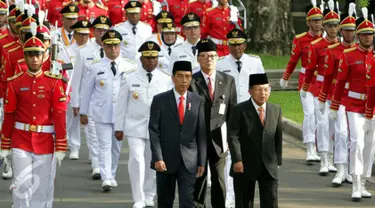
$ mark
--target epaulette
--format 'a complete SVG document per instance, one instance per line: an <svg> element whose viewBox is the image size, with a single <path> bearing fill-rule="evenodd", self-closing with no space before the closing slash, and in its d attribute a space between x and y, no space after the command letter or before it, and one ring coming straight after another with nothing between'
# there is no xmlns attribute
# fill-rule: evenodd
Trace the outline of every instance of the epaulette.
<svg viewBox="0 0 375 208"><path fill-rule="evenodd" d="M10 81L15 79L19 77L24 73L22 72L19 73L11 77L7 78L7 81Z"/></svg>
<svg viewBox="0 0 375 208"><path fill-rule="evenodd" d="M80 46L77 48L80 49L85 47L89 44L85 44Z"/></svg>
<svg viewBox="0 0 375 208"><path fill-rule="evenodd" d="M48 77L56 79L62 79L62 75L60 73L59 75L53 74L49 71L47 71L43 73Z"/></svg>
<svg viewBox="0 0 375 208"><path fill-rule="evenodd" d="M328 46L328 49L332 49L340 45L342 43L338 42L340 43L333 44Z"/></svg>
<svg viewBox="0 0 375 208"><path fill-rule="evenodd" d="M108 9L109 8L103 5L104 4L96 3L96 6L102 9L107 11Z"/></svg>
<svg viewBox="0 0 375 208"><path fill-rule="evenodd" d="M319 38L311 42L311 44L315 44L322 40L324 38Z"/></svg>
<svg viewBox="0 0 375 208"><path fill-rule="evenodd" d="M171 76L171 74L170 74L165 71L161 69L159 69L159 71L168 76Z"/></svg>
<svg viewBox="0 0 375 208"><path fill-rule="evenodd" d="M138 69L136 68L134 68L132 69L127 71L124 73L129 74L134 72Z"/></svg>
<svg viewBox="0 0 375 208"><path fill-rule="evenodd" d="M182 45L184 43L180 43L176 45L173 47L178 47Z"/></svg>
<svg viewBox="0 0 375 208"><path fill-rule="evenodd" d="M16 43L16 41L12 41L14 42L11 42L7 44L6 44L2 47L5 49L9 47L15 43Z"/></svg>
<svg viewBox="0 0 375 208"><path fill-rule="evenodd" d="M259 56L255 54L249 54L251 53L247 54L251 57L257 58L260 59L260 57Z"/></svg>
<svg viewBox="0 0 375 208"><path fill-rule="evenodd" d="M118 23L112 26L115 27L119 26L125 23L123 22L119 22L121 23Z"/></svg>
<svg viewBox="0 0 375 208"><path fill-rule="evenodd" d="M206 9L206 12L209 12L216 8L217 7L212 7L208 9Z"/></svg>
<svg viewBox="0 0 375 208"><path fill-rule="evenodd" d="M188 2L190 3L188 4L190 4L198 1L196 0L192 0Z"/></svg>
<svg viewBox="0 0 375 208"><path fill-rule="evenodd" d="M345 48L344 53L348 53L353 51L357 49L357 47L354 47L350 48L346 49Z"/></svg>
<svg viewBox="0 0 375 208"><path fill-rule="evenodd" d="M25 59L21 59L16 62L20 63L25 62Z"/></svg>
<svg viewBox="0 0 375 208"><path fill-rule="evenodd" d="M14 51L18 50L21 46L20 45L16 47L9 50L8 53L14 52Z"/></svg>
<svg viewBox="0 0 375 208"><path fill-rule="evenodd" d="M100 62L100 59L96 59L92 61L91 64L95 64Z"/></svg>
<svg viewBox="0 0 375 208"><path fill-rule="evenodd" d="M306 32L299 34L294 37L297 38L297 39L302 37L306 35L308 33Z"/></svg>
<svg viewBox="0 0 375 208"><path fill-rule="evenodd" d="M220 60L221 60L225 58L225 56L222 56L217 59Z"/></svg>
<svg viewBox="0 0 375 208"><path fill-rule="evenodd" d="M2 39L8 36L8 33L5 34L0 36L0 39Z"/></svg>
<svg viewBox="0 0 375 208"><path fill-rule="evenodd" d="M122 59L130 63L135 64L137 63L133 60L125 57L122 57Z"/></svg>

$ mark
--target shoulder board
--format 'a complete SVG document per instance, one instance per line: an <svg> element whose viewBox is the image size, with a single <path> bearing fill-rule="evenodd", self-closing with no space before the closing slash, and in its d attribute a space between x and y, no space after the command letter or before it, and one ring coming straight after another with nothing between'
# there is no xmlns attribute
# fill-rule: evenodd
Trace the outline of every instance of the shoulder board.
<svg viewBox="0 0 375 208"><path fill-rule="evenodd" d="M190 4L198 1L196 0L192 0L188 2L190 3L188 4Z"/></svg>
<svg viewBox="0 0 375 208"><path fill-rule="evenodd" d="M251 57L252 57L260 59L261 58L257 55L253 54L247 54Z"/></svg>
<svg viewBox="0 0 375 208"><path fill-rule="evenodd" d="M48 77L56 79L62 79L62 75L61 74L57 75L50 73L52 72L47 71L43 73Z"/></svg>
<svg viewBox="0 0 375 208"><path fill-rule="evenodd" d="M25 59L21 59L16 62L20 63L25 62Z"/></svg>
<svg viewBox="0 0 375 208"><path fill-rule="evenodd" d="M96 59L92 61L91 64L95 64L100 62L100 59Z"/></svg>
<svg viewBox="0 0 375 208"><path fill-rule="evenodd" d="M206 9L206 12L209 12L216 8L217 7L213 7Z"/></svg>
<svg viewBox="0 0 375 208"><path fill-rule="evenodd" d="M340 42L332 45L330 45L327 47L330 49L332 49L340 45L341 43Z"/></svg>
<svg viewBox="0 0 375 208"><path fill-rule="evenodd" d="M322 40L324 38L319 38L311 42L311 44L315 44Z"/></svg>
<svg viewBox="0 0 375 208"><path fill-rule="evenodd" d="M8 53L13 52L19 49L21 46L20 45L16 47L9 50Z"/></svg>
<svg viewBox="0 0 375 208"><path fill-rule="evenodd" d="M5 49L9 47L15 43L17 42L15 41L12 42L4 45L3 48Z"/></svg>
<svg viewBox="0 0 375 208"><path fill-rule="evenodd" d="M300 38L306 35L308 33L306 32L299 34L294 37L299 38Z"/></svg>
<svg viewBox="0 0 375 208"><path fill-rule="evenodd" d="M134 60L124 57L122 57L122 59L128 62L135 64L136 62Z"/></svg>
<svg viewBox="0 0 375 208"><path fill-rule="evenodd" d="M225 58L225 56L222 56L217 59L220 60L221 60Z"/></svg>
<svg viewBox="0 0 375 208"><path fill-rule="evenodd" d="M99 3L96 3L96 6L104 10L108 10L108 7L105 6Z"/></svg>
<svg viewBox="0 0 375 208"><path fill-rule="evenodd" d="M0 39L2 39L8 36L8 33L5 34L0 36Z"/></svg>
<svg viewBox="0 0 375 208"><path fill-rule="evenodd" d="M125 23L123 22L121 22L116 24L112 27L116 27L121 25Z"/></svg>
<svg viewBox="0 0 375 208"><path fill-rule="evenodd" d="M22 72L19 73L13 76L8 78L7 81L10 81L15 79L19 77L24 73Z"/></svg>
<svg viewBox="0 0 375 208"><path fill-rule="evenodd" d="M352 48L345 49L344 52L344 53L348 53L356 50L357 48L356 47L352 47Z"/></svg>
<svg viewBox="0 0 375 208"><path fill-rule="evenodd" d="M180 43L176 45L173 47L177 47L182 45L184 43Z"/></svg>
<svg viewBox="0 0 375 208"><path fill-rule="evenodd" d="M77 49L80 49L85 47L89 44L85 44L77 47L79 48Z"/></svg>
<svg viewBox="0 0 375 208"><path fill-rule="evenodd" d="M129 74L136 71L137 69L138 68L134 68L125 72L127 74Z"/></svg>

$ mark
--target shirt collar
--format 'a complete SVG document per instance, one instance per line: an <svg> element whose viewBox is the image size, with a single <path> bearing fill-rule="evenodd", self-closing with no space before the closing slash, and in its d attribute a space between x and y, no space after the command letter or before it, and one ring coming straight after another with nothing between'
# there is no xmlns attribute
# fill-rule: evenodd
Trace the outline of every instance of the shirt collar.
<svg viewBox="0 0 375 208"><path fill-rule="evenodd" d="M201 70L202 73L206 82L208 79L209 76L211 80L211 82L215 83L213 82L215 82L216 74L216 70L214 70L214 71L211 75L211 76L208 75Z"/></svg>
<svg viewBox="0 0 375 208"><path fill-rule="evenodd" d="M200 40L199 38L195 45L191 44L188 40L185 41L186 43L189 47L196 46L196 45L199 41ZM177 40L176 39L176 41L177 41Z"/></svg>
<svg viewBox="0 0 375 208"><path fill-rule="evenodd" d="M253 104L253 105L258 113L258 108L261 107L263 107L264 111L266 110L266 102L261 106L257 105L253 99L251 97L251 100Z"/></svg>
<svg viewBox="0 0 375 208"><path fill-rule="evenodd" d="M115 61L116 65L118 66L120 62L121 58L121 56L118 57L114 60L110 60L106 55L104 58L107 62L112 63L112 61Z"/></svg>
<svg viewBox="0 0 375 208"><path fill-rule="evenodd" d="M152 73L150 74L154 75L155 70L158 70L156 69L152 70L154 71L149 72L143 68L144 67L140 64L141 65L140 68L139 72L143 75L142 76L146 77L148 73Z"/></svg>
<svg viewBox="0 0 375 208"><path fill-rule="evenodd" d="M175 88L173 88L174 95L176 99L177 102L178 100L177 105L179 102L179 98L182 96L175 90ZM183 96L185 101L186 101L187 93L187 91L184 91L186 92L182 95Z"/></svg>
<svg viewBox="0 0 375 208"><path fill-rule="evenodd" d="M234 63L238 62L236 61L241 61L243 64L244 54L243 54L239 60L235 58L234 58L232 54L229 54L229 56Z"/></svg>

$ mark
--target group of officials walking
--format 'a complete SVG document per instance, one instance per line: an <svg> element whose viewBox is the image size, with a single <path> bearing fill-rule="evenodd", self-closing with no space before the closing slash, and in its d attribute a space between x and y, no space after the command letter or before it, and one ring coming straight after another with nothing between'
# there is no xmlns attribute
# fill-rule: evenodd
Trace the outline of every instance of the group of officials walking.
<svg viewBox="0 0 375 208"><path fill-rule="evenodd" d="M151 207L157 202L159 208L173 207L177 182L180 207L204 207L209 203L214 207L253 207L255 182L259 182L261 207L277 207L278 166L282 164L282 144L281 109L275 105L266 103L271 90L259 56L245 54L247 38L237 13L238 9L224 0L216 2L198 1L138 1L52 1L8 2L1 0L0 5L1 86L0 91L4 112L4 120L2 126L1 155L5 166L2 178L12 178L13 208L53 208L53 194L56 169L56 164L61 165L68 151L70 160L79 160L81 142L80 125L83 125L92 169L91 178L100 181L103 192L108 192L117 187L116 174L124 139L129 144L129 158L128 167L134 208ZM209 180L211 188L211 203L205 199Z"/></svg>

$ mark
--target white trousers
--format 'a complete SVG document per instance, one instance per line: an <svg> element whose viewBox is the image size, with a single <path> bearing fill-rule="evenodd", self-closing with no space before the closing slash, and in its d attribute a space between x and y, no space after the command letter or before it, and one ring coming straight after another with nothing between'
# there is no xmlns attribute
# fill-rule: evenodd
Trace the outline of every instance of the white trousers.
<svg viewBox="0 0 375 208"><path fill-rule="evenodd" d="M230 174L231 164L232 164L231 155L229 152L226 157L224 172L224 176L226 191L226 201L234 201L235 199L233 183L233 178L228 174Z"/></svg>
<svg viewBox="0 0 375 208"><path fill-rule="evenodd" d="M341 105L340 106L338 112L338 116L337 120L334 121L334 143L335 141L334 150L334 163L337 164L347 164L348 162L348 153L349 149L348 144L348 128L346 114L345 110L345 106Z"/></svg>
<svg viewBox="0 0 375 208"><path fill-rule="evenodd" d="M100 171L102 180L108 180L115 179L116 173L121 152L122 145L122 141L117 141L114 135L114 124L110 123L95 123L96 130L98 141L98 155Z"/></svg>
<svg viewBox="0 0 375 208"><path fill-rule="evenodd" d="M305 99L301 96L300 95L304 115L303 126L302 130L303 136L303 143L315 143L315 121L314 102L314 98L312 94L313 93L308 92L307 91Z"/></svg>
<svg viewBox="0 0 375 208"><path fill-rule="evenodd" d="M132 137L127 137L129 148L129 155L128 168L131 184L132 194L134 202L140 202L146 199L153 199L156 194L156 175L155 171L150 168L151 158L151 152L150 143L149 139L145 139Z"/></svg>
<svg viewBox="0 0 375 208"><path fill-rule="evenodd" d="M80 128L80 117L78 116L74 117L72 106L69 104L68 103L68 108L66 113L67 117L67 131L68 145L70 150L73 151L79 151L81 143Z"/></svg>
<svg viewBox="0 0 375 208"><path fill-rule="evenodd" d="M329 152L330 148L330 144L329 131L328 110L327 112L328 107L328 103L327 102L325 103L326 107L326 109L323 114L320 112L319 107L319 102L320 102L317 97L315 98L314 99L314 103L315 115L317 126L317 150L320 152Z"/></svg>
<svg viewBox="0 0 375 208"><path fill-rule="evenodd" d="M95 123L90 115L89 117L88 115L88 123L84 128L86 136L86 140L91 160L91 165L92 169L97 168L99 168L98 153L99 146L98 145L98 139L96 134Z"/></svg>
<svg viewBox="0 0 375 208"><path fill-rule="evenodd" d="M13 198L13 204L14 208L47 208L47 203L51 200L51 195L50 190L53 190L53 183L51 183L52 173L52 169L55 164L53 160L53 154L47 154L39 155L15 148L12 153L13 167L13 172L14 176L13 181L14 188L12 192Z"/></svg>
<svg viewBox="0 0 375 208"><path fill-rule="evenodd" d="M363 128L365 122L365 118L363 114L352 112L347 112L348 125L349 133L350 149L349 154L349 168L350 174L361 175L364 177L369 177L371 176L374 154L374 132L373 130L369 133L365 135Z"/></svg>

